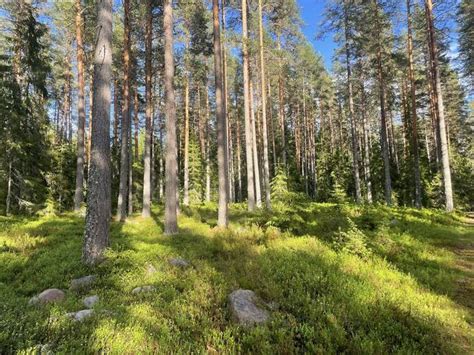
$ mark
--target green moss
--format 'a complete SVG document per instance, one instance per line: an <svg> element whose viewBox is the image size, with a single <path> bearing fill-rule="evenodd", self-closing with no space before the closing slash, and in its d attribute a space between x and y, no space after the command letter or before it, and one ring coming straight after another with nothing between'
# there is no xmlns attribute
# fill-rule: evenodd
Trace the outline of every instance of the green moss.
<svg viewBox="0 0 474 355"><path fill-rule="evenodd" d="M453 250L472 243L473 229L462 222L461 217L432 210L392 209L383 206L361 207L346 205L300 203L272 212L260 212L250 215L239 205L232 207L231 227L227 230L215 228L215 206L209 204L185 209L180 217L180 234L172 238L162 235L162 210L156 208L153 219L131 218L125 223L112 223L112 240L106 261L93 270L80 264L83 221L75 215L45 216L36 219L0 218L0 353L33 351L40 344L48 344L53 351L65 353L81 352L138 353L203 353L216 351L226 353L340 353L468 353L473 351L472 310L467 297L461 297L460 279L472 284L472 271L462 267L466 261ZM55 287L67 290L70 280L90 273L98 274L98 280L89 294L98 294L100 298L95 317L78 324L64 318L65 313L82 309L82 296L67 291L66 301L50 307L36 308L27 305L29 298L47 288ZM264 301L277 304L267 325L248 329L239 327L233 322L228 306L228 293L237 288L253 289ZM175 268L168 263L169 258L179 256L189 260L193 266L186 269ZM153 285L156 291L135 295L130 290L142 285ZM156 273L147 273L148 264L154 265Z"/></svg>

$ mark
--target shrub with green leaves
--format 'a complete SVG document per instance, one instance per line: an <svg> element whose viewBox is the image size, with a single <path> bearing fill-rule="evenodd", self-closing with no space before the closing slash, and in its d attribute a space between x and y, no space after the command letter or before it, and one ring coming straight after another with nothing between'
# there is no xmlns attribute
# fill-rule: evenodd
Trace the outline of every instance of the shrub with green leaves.
<svg viewBox="0 0 474 355"><path fill-rule="evenodd" d="M347 222L350 227L345 231L340 229L335 235L333 243L335 249L353 254L358 256L364 259L369 257L372 254L368 246L367 238L363 232L357 228L356 224L352 220L351 218L347 218Z"/></svg>

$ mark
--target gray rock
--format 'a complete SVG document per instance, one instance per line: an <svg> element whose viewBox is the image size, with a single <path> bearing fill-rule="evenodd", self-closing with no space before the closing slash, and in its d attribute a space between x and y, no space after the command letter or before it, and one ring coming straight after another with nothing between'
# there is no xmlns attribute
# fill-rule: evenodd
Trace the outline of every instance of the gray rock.
<svg viewBox="0 0 474 355"><path fill-rule="evenodd" d="M146 286L137 287L132 290L132 293L135 294L146 292L154 291L155 289L155 287L150 285L146 285Z"/></svg>
<svg viewBox="0 0 474 355"><path fill-rule="evenodd" d="M88 275L71 281L70 289L74 291L80 291L85 290L90 288L95 281L97 276L93 275Z"/></svg>
<svg viewBox="0 0 474 355"><path fill-rule="evenodd" d="M83 300L83 304L89 309L93 308L94 305L99 301L99 297L96 295L92 295L94 296L89 296L84 298Z"/></svg>
<svg viewBox="0 0 474 355"><path fill-rule="evenodd" d="M81 310L77 312L72 312L65 314L69 317L76 321L82 321L87 318L93 315L93 310L89 309L84 309L86 310Z"/></svg>
<svg viewBox="0 0 474 355"><path fill-rule="evenodd" d="M61 290L53 288L52 289L48 289L42 292L38 295L33 297L29 300L29 304L44 304L49 303L58 302L63 300L65 296L65 293Z"/></svg>
<svg viewBox="0 0 474 355"><path fill-rule="evenodd" d="M390 225L392 226L396 226L400 223L399 222L397 219L393 219L390 221Z"/></svg>
<svg viewBox="0 0 474 355"><path fill-rule="evenodd" d="M179 257L177 258L171 258L169 261L170 264L176 267L185 268L189 267L190 265L190 263L184 259L183 259Z"/></svg>
<svg viewBox="0 0 474 355"><path fill-rule="evenodd" d="M253 291L240 289L231 293L229 297L230 304L233 315L238 322L239 323L246 326L265 323L269 318L269 313L265 310L257 306L256 303L258 301L257 297Z"/></svg>

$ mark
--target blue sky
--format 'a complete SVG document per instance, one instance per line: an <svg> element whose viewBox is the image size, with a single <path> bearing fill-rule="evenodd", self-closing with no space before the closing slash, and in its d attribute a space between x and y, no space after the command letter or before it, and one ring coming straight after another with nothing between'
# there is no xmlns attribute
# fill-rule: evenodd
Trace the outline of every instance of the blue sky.
<svg viewBox="0 0 474 355"><path fill-rule="evenodd" d="M325 0L297 0L298 4L300 8L301 16L304 22L303 32L308 40L312 43L316 51L321 54L326 64L326 68L331 69L331 59L336 46L332 39L332 35L328 35L321 40L316 40L316 34L318 33L320 25L323 19L324 10L326 2Z"/></svg>

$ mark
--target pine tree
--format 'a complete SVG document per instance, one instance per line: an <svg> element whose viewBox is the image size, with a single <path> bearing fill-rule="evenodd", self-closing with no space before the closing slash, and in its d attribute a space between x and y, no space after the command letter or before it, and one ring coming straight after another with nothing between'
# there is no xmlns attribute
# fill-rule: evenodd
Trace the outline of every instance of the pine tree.
<svg viewBox="0 0 474 355"><path fill-rule="evenodd" d="M112 67L112 0L100 0L97 4L97 41L94 58L94 64L93 115L91 143L91 158L89 170L89 185L87 199L87 205L86 222L83 251L83 259L86 264L94 264L100 261L109 242L109 228L111 212L110 158L109 136L111 91L110 90Z"/></svg>

